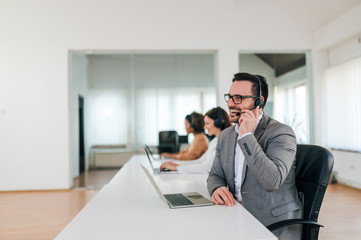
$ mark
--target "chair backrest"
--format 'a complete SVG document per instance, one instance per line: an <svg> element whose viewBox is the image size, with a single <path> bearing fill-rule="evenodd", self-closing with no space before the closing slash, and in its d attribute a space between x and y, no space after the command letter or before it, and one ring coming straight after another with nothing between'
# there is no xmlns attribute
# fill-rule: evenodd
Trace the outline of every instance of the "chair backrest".
<svg viewBox="0 0 361 240"><path fill-rule="evenodd" d="M160 131L159 134L159 143L158 150L159 148L159 153L166 152L172 153L180 151L179 150L179 137L177 131Z"/></svg>
<svg viewBox="0 0 361 240"><path fill-rule="evenodd" d="M334 160L332 154L326 149L320 146L297 144L296 163L296 183L298 191L303 193L304 199L304 219L317 221L320 209L333 167ZM304 225L303 231L303 235L309 235L310 228ZM318 228L316 233L311 234L318 234Z"/></svg>
<svg viewBox="0 0 361 240"><path fill-rule="evenodd" d="M188 144L188 135L179 135L179 144Z"/></svg>

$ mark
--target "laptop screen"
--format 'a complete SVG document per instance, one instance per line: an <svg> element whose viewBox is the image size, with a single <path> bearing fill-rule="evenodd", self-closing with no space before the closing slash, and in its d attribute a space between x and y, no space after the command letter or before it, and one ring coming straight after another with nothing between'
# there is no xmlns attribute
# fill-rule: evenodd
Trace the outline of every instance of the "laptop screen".
<svg viewBox="0 0 361 240"><path fill-rule="evenodd" d="M153 159L149 152L147 148L145 147L144 149L146 153L148 159L150 163L152 168L154 169L154 166L152 161Z"/></svg>

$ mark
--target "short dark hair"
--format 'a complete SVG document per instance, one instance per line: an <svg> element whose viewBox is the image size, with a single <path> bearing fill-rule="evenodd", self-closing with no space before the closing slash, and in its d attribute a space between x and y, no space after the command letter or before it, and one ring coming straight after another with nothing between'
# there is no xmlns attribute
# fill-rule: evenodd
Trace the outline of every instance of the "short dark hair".
<svg viewBox="0 0 361 240"><path fill-rule="evenodd" d="M264 103L263 108L264 108L267 102L269 90L268 92L268 86L266 78L260 75L254 75L249 73L243 72L241 72L239 73L234 74L234 78L233 78L232 82L239 81L249 81L253 83L252 90L252 94L256 96L260 95L259 94L259 84L257 78L258 77L261 83L262 96L264 97Z"/></svg>
<svg viewBox="0 0 361 240"><path fill-rule="evenodd" d="M218 118L219 117L218 114L219 113L218 109L220 108L221 110L223 121L224 123L220 129L223 130L226 128L227 128L232 125L229 119L229 117L226 111L219 107L215 108L213 108L204 115L214 120Z"/></svg>
<svg viewBox="0 0 361 240"><path fill-rule="evenodd" d="M195 133L200 133L204 132L204 118L202 114L196 112L192 112L192 113L186 116L185 119L189 122Z"/></svg>

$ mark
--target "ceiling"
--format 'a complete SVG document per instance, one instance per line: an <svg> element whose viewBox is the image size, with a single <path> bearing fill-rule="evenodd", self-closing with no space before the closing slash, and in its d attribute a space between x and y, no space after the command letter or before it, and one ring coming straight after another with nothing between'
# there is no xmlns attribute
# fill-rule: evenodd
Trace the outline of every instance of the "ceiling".
<svg viewBox="0 0 361 240"><path fill-rule="evenodd" d="M273 0L279 4L279 6L283 8L287 12L296 19L298 19L302 23L309 28L314 31L322 27L353 8L361 4L361 0Z"/></svg>
<svg viewBox="0 0 361 240"><path fill-rule="evenodd" d="M315 31L321 28L327 24L333 21L345 13L351 10L361 4L361 0L290 0L273 0L282 8L294 18L311 30ZM306 61L305 54L301 53L293 54L263 54L261 53L256 55L275 70L276 77L305 65Z"/></svg>
<svg viewBox="0 0 361 240"><path fill-rule="evenodd" d="M305 65L306 63L305 53L300 53L298 54L255 54L271 67L275 70L275 74L277 77L283 74Z"/></svg>
<svg viewBox="0 0 361 240"><path fill-rule="evenodd" d="M275 3L292 17L297 20L311 30L316 31L337 18L361 4L361 0L274 0ZM278 76L303 66L306 64L305 54L296 53L298 54L255 54L259 57L266 63L275 70L275 74ZM240 2L249 0L235 0ZM92 52L92 54L96 54L96 52Z"/></svg>

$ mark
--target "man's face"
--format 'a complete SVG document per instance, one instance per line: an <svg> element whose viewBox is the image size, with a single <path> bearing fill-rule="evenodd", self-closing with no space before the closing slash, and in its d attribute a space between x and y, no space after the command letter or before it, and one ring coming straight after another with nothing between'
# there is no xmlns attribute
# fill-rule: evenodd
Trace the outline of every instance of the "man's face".
<svg viewBox="0 0 361 240"><path fill-rule="evenodd" d="M235 104L232 99L229 100L227 104L228 107L230 112L230 121L237 124L240 117L235 114L239 112L242 112L242 110L248 110L254 107L255 98L244 98L240 104ZM233 95L250 96L254 95L252 92L252 86L253 86L252 82L248 81L236 81L232 83L232 84L229 91L229 94L233 96ZM256 111L256 108L251 111Z"/></svg>

